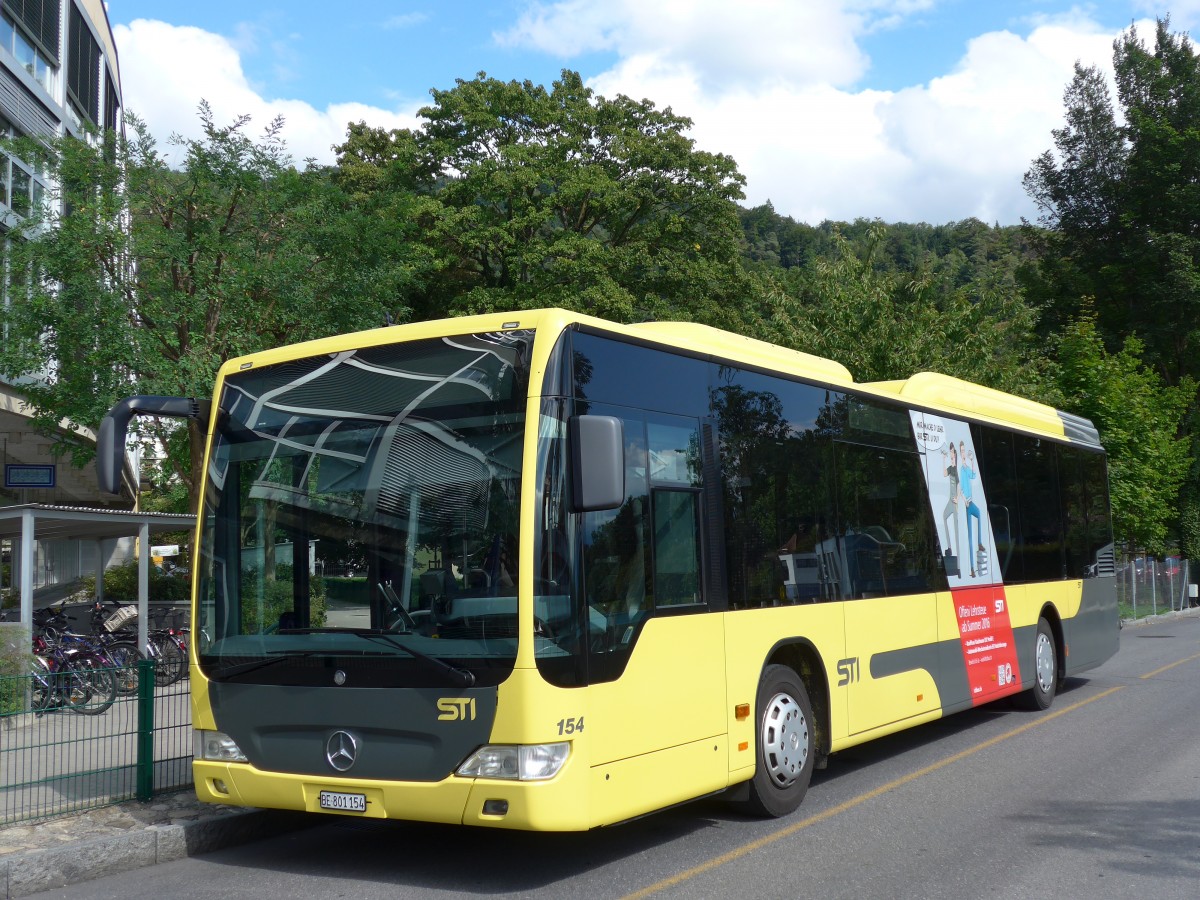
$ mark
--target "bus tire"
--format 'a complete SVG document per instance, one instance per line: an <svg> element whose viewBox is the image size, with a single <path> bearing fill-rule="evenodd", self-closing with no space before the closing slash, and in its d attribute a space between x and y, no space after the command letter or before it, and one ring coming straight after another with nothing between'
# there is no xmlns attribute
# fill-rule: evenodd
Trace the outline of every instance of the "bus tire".
<svg viewBox="0 0 1200 900"><path fill-rule="evenodd" d="M1025 707L1032 710L1044 710L1050 707L1055 696L1059 673L1059 666L1055 641L1053 632L1045 617L1039 619L1037 628L1034 661L1034 684L1020 699Z"/></svg>
<svg viewBox="0 0 1200 900"><path fill-rule="evenodd" d="M798 808L809 786L816 759L815 728L812 705L803 681L790 667L769 664L761 674L757 697L756 770L749 784L748 797L737 804L744 812L761 817L780 817L791 813Z"/></svg>

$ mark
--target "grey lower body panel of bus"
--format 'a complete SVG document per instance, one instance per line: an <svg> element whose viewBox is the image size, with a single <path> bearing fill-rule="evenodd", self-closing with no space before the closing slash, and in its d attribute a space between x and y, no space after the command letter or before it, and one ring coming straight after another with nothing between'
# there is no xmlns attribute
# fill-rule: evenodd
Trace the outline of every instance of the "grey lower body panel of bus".
<svg viewBox="0 0 1200 900"><path fill-rule="evenodd" d="M460 688L324 687L220 683L209 685L217 728L231 737L256 767L269 771L321 776L424 782L441 781L476 748L488 741L495 719L498 693L496 687ZM336 769L330 759L329 743L337 732L346 732L354 741L352 765ZM449 719L446 709L459 710Z"/></svg>

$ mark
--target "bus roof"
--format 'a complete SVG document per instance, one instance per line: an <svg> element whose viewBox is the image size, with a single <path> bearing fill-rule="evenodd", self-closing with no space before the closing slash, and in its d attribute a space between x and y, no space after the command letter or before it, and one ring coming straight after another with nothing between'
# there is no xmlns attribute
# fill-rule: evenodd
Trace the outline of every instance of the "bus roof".
<svg viewBox="0 0 1200 900"><path fill-rule="evenodd" d="M854 384L853 376L844 365L832 360L697 323L683 322L647 322L628 326L630 332L686 348L690 351L737 360L751 360L762 366L801 374L835 384Z"/></svg>
<svg viewBox="0 0 1200 900"><path fill-rule="evenodd" d="M814 380L833 387L843 387L895 399L911 405L1008 426L1093 447L1100 448L1098 434L1090 421L1049 406L946 375L920 371L904 380L858 383L844 365L829 359L697 323L672 321L622 324L558 308L545 308L397 325L348 334L273 349L226 361L220 374L315 354L336 352L395 341L479 331L499 331L517 328L546 328L555 331L578 324L698 354Z"/></svg>
<svg viewBox="0 0 1200 900"><path fill-rule="evenodd" d="M1090 421L1047 405L950 376L929 372L919 372L905 380L866 383L861 386L898 398L909 404L958 413L971 418L1020 427L1032 431L1066 438L1073 443L1096 447L1100 446L1098 433Z"/></svg>

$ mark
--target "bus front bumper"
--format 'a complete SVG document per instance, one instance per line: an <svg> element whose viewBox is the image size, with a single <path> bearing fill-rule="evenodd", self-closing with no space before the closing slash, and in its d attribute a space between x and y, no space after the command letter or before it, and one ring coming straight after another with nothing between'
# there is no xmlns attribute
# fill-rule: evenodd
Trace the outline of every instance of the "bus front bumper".
<svg viewBox="0 0 1200 900"><path fill-rule="evenodd" d="M437 783L360 780L263 771L249 764L194 760L193 773L197 796L203 802L239 806L304 811L321 814L544 831L577 831L589 828L579 790L570 762L553 780L530 782L451 776ZM344 808L362 805L362 812Z"/></svg>

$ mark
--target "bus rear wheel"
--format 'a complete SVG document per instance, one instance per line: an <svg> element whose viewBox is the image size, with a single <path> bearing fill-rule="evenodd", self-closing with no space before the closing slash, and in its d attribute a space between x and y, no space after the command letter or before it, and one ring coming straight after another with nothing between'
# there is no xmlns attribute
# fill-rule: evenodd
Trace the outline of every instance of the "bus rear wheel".
<svg viewBox="0 0 1200 900"><path fill-rule="evenodd" d="M1053 632L1046 618L1039 618L1037 629L1034 659L1034 686L1019 698L1025 707L1032 710L1044 710L1050 707L1055 696L1059 675L1057 653Z"/></svg>
<svg viewBox="0 0 1200 900"><path fill-rule="evenodd" d="M778 817L789 814L799 807L810 783L816 757L815 726L811 702L803 682L791 668L772 664L764 669L760 679L757 697L757 760L755 773L750 783L748 798L739 804L744 811L757 816Z"/></svg>

